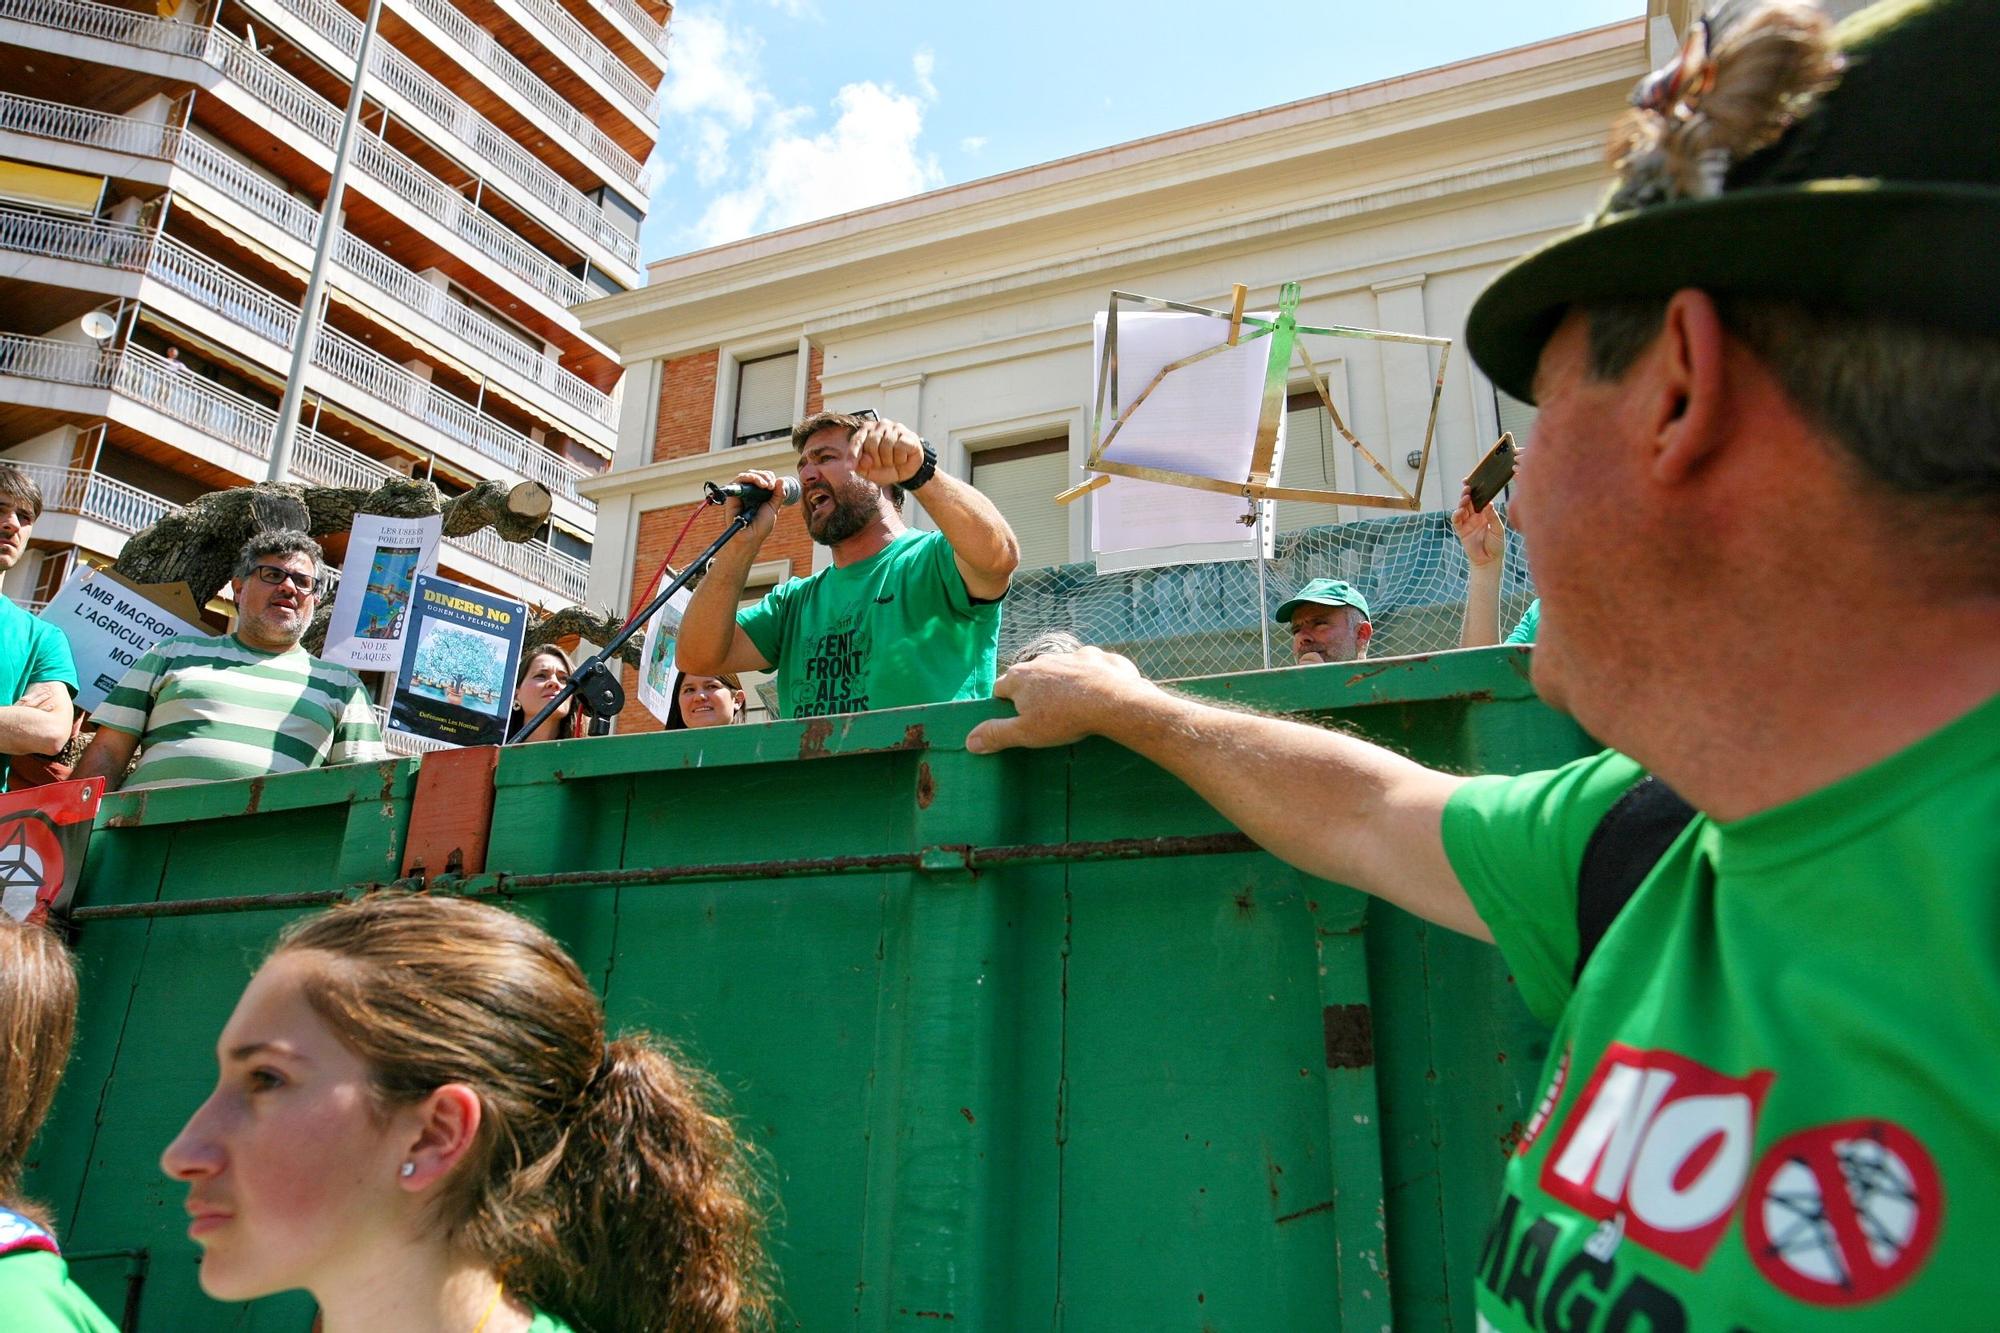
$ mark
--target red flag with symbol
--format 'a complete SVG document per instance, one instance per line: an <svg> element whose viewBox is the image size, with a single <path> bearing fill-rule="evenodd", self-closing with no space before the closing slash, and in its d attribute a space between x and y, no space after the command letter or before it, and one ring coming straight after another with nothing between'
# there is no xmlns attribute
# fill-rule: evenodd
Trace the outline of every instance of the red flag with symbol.
<svg viewBox="0 0 2000 1333"><path fill-rule="evenodd" d="M66 912L78 885L91 830L105 786L100 778L45 785L17 793L0 795L0 911L18 920L40 923Z"/></svg>

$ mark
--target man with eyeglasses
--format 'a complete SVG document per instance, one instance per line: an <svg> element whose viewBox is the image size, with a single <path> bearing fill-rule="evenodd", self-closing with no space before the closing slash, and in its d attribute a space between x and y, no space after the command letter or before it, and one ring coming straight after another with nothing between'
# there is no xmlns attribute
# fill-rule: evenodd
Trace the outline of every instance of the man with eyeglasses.
<svg viewBox="0 0 2000 1333"><path fill-rule="evenodd" d="M317 659L300 644L320 597L321 549L303 532L283 530L261 533L242 548L231 585L239 616L232 634L214 637L171 636L140 657L93 716L99 730L73 773L78 778L102 776L111 789L176 785L382 760L388 757L364 686L352 671ZM141 750L139 764L126 776L134 748Z"/></svg>

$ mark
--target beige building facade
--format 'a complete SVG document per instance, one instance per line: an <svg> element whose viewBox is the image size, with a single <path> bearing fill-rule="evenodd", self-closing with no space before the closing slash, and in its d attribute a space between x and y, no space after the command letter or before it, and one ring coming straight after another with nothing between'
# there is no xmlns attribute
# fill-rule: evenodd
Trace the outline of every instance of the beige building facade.
<svg viewBox="0 0 2000 1333"><path fill-rule="evenodd" d="M1248 285L1251 309L1273 305L1284 282L1301 284L1300 321L1451 337L1424 508L1450 508L1462 477L1504 428L1523 429L1533 410L1500 396L1461 349L1464 319L1476 295L1506 264L1578 223L1596 204L1606 183L1605 131L1637 80L1673 52L1687 6L1654 0L1649 12L1622 23L1037 166L653 264L644 287L581 308L584 330L613 348L627 367L619 446L612 470L579 486L599 506L590 600L625 608L641 590L708 482L749 466L790 468L790 441L770 432L813 407L870 408L914 426L938 447L943 466L994 496L1022 536L1029 567L1090 559L1089 505L1054 506L1050 496L1080 479L1089 446L1092 322L1114 289L1223 307L1235 282ZM1376 342L1314 340L1310 347L1348 424L1405 486L1415 488L1437 351ZM1301 368L1294 376L1283 484L1383 493L1388 487L1330 430ZM764 554L763 581L806 572L821 558L788 513ZM1278 530L1346 521L1381 511L1280 503ZM682 557L710 527L698 521Z"/></svg>

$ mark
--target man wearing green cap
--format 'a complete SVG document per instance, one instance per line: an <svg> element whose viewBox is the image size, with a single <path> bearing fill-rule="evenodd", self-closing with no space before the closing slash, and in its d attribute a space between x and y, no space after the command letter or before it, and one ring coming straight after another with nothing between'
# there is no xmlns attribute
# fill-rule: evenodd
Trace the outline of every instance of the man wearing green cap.
<svg viewBox="0 0 2000 1333"><path fill-rule="evenodd" d="M1482 1254L1470 1256L1481 1329L1899 1330L1992 1327L2000 1214L2000 261L1999 5L1992 0L1920 0L1865 9L1832 34L1809 4L1731 4L1694 30L1679 60L1642 83L1613 135L1618 181L1598 217L1500 276L1474 306L1466 333L1474 357L1501 387L1540 406L1512 506L1544 604L1533 669L1536 688L1614 749L1550 773L1463 780L1326 730L1206 707L1148 684L1124 660L1090 650L1011 671L995 688L1020 714L982 724L967 741L978 752L1106 735L1175 772L1260 843L1316 876L1360 887L1433 921L1497 943L1529 1006L1554 1029L1537 1108L1506 1168L1504 1193ZM1578 886L1585 854L1650 771L1693 806L1589 952ZM1831 633L1858 593L1897 608L1895 635Z"/></svg>
<svg viewBox="0 0 2000 1333"><path fill-rule="evenodd" d="M1297 665L1354 661L1365 657L1372 629L1368 604L1364 596L1350 584L1329 577L1310 580L1298 593L1277 608L1274 619L1290 626Z"/></svg>

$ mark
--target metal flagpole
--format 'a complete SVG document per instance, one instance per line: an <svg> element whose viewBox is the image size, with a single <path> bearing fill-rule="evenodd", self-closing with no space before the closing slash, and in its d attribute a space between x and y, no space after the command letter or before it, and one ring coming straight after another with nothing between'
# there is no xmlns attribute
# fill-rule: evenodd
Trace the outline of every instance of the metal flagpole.
<svg viewBox="0 0 2000 1333"><path fill-rule="evenodd" d="M302 302L288 376L274 431L267 480L274 483L286 480L297 430L307 367L322 323L323 289L333 247L341 229L340 216L354 135L364 100L366 79L379 22L381 0L371 0L356 60L350 96L338 137L327 196L321 212L316 249L305 296Z"/></svg>
<svg viewBox="0 0 2000 1333"><path fill-rule="evenodd" d="M1268 670L1272 667L1271 622L1271 608L1268 596L1267 567L1265 552L1265 502L1252 500L1255 517L1255 551L1259 593L1259 614L1263 667Z"/></svg>

